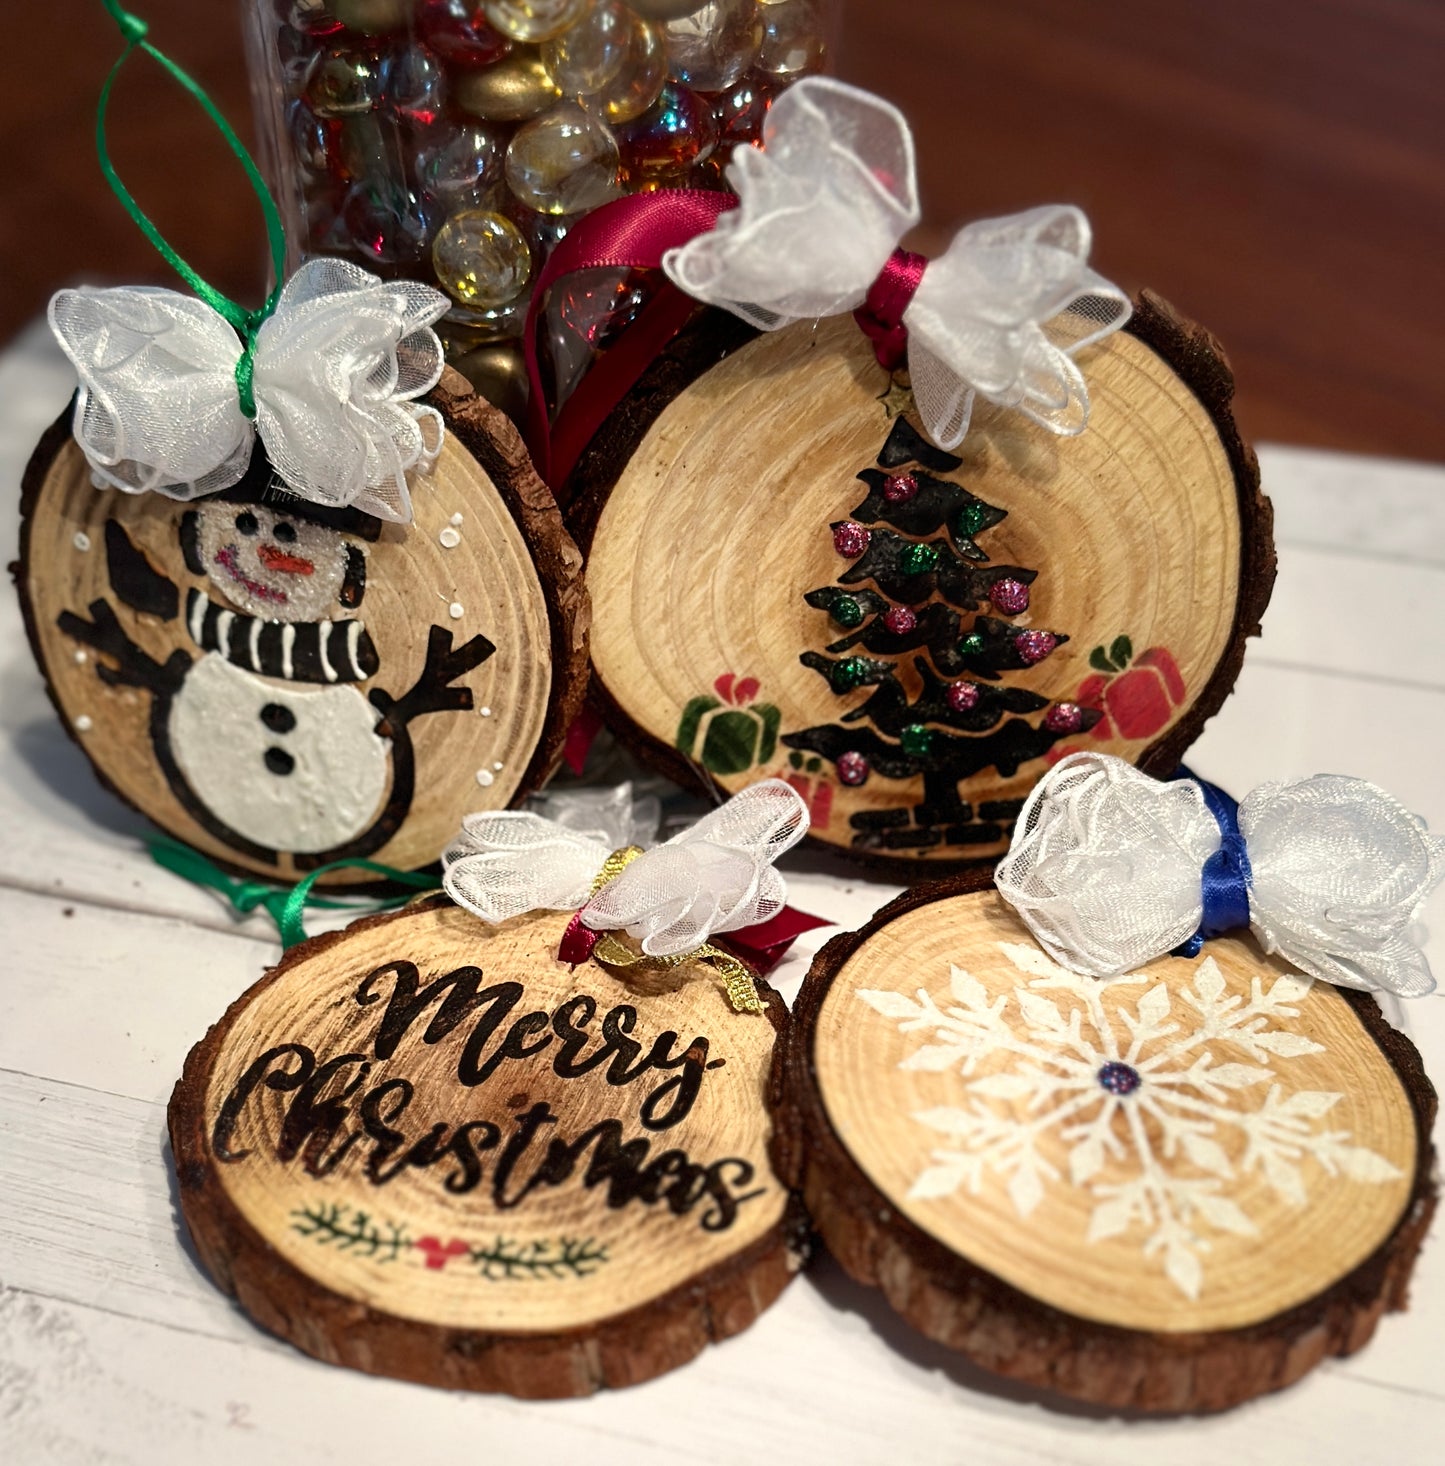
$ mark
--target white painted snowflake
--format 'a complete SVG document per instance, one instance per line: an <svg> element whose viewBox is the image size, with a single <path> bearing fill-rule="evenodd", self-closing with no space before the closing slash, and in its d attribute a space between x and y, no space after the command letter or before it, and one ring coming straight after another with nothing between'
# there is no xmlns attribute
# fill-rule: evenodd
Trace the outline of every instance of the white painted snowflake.
<svg viewBox="0 0 1445 1466"><path fill-rule="evenodd" d="M1143 1256L1162 1257L1164 1272L1184 1295L1198 1298L1211 1233L1254 1234L1257 1226L1227 1191L1226 1182L1257 1172L1277 1197L1294 1207L1307 1204L1305 1162L1362 1183L1382 1183L1401 1174L1388 1160L1324 1124L1341 1093L1287 1088L1274 1074L1277 1061L1324 1051L1321 1044L1279 1025L1296 1018L1312 979L1292 975L1277 977L1268 990L1254 977L1249 999L1230 993L1213 957L1198 963L1190 987L1173 994L1158 981L1110 1015L1101 999L1105 988L1140 987L1152 980L1139 974L1101 980L1069 973L1031 945L1000 943L998 948L1028 980L991 1000L985 986L957 965L951 968L950 998L942 1009L924 988L913 998L892 991L864 990L856 995L906 1032L932 1035L899 1065L905 1070L973 1075L981 1061L1008 1055L1005 1065L971 1081L967 1107L941 1106L914 1114L917 1121L948 1138L908 1192L911 1198L942 1198L963 1187L977 1195L987 1173L1002 1178L1018 1215L1030 1216L1052 1182L1087 1188L1094 1202L1087 1237L1090 1243L1140 1230ZM1063 1145L1068 1177L1039 1150L1039 1142L1054 1136ZM1124 1163L1132 1175L1120 1184L1102 1183L1106 1159ZM1234 1163L1216 1138L1232 1131L1244 1140L1243 1154ZM1228 1044L1254 1062L1217 1061L1210 1044ZM1191 1010L1185 1023L1171 1021L1176 1001Z"/></svg>

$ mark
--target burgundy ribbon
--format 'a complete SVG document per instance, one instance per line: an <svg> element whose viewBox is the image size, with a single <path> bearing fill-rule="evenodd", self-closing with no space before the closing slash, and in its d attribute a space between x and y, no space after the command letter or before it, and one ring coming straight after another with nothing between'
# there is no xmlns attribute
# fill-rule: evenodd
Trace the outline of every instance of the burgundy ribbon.
<svg viewBox="0 0 1445 1466"><path fill-rule="evenodd" d="M702 306L669 282L663 284L637 318L585 375L550 427L540 368L538 332L549 290L568 275L594 268L660 269L664 254L715 228L719 219L739 202L731 193L699 190L661 190L615 200L581 219L557 245L536 281L522 341L530 384L527 439L537 471L559 496L589 441L668 344ZM878 360L891 373L905 359L907 332L901 320L923 277L927 259L900 249L896 250L854 317L873 343Z"/></svg>
<svg viewBox="0 0 1445 1466"><path fill-rule="evenodd" d="M782 960L797 938L804 933L831 924L825 920L786 906L767 922L719 935L717 941L736 953L760 975L766 975ZM570 921L559 948L559 959L574 967L589 960L601 934L583 925L579 911Z"/></svg>

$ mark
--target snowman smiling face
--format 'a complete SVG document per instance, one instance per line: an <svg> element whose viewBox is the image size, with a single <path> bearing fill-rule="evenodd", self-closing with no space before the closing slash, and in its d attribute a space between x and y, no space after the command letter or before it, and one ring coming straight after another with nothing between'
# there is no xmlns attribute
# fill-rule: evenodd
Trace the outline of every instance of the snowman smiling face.
<svg viewBox="0 0 1445 1466"><path fill-rule="evenodd" d="M337 604L354 604L356 598L347 591L358 575L355 560L361 553L332 528L272 506L212 500L198 506L194 548L200 569L223 596L241 611L270 621L299 622L323 620Z"/></svg>

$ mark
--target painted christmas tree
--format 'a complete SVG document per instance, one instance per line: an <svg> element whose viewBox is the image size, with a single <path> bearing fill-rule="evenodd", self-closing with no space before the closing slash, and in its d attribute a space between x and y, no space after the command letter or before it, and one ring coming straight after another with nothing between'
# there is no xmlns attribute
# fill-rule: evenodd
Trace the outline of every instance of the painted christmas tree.
<svg viewBox="0 0 1445 1466"><path fill-rule="evenodd" d="M783 743L832 761L842 784L858 786L873 778L923 778L923 801L912 810L865 811L854 816L855 845L899 850L946 844L981 845L1001 841L1018 801L988 803L976 810L961 798L959 784L991 766L1006 778L1047 753L1059 739L1085 730L1099 720L1098 711L1049 700L1009 682L1008 674L1036 666L1069 638L1059 631L1017 626L1009 619L1026 612L1037 570L991 562L977 541L1007 515L941 475L959 470L962 460L931 445L900 415L876 463L858 475L869 491L850 519L832 525L834 547L851 564L836 583L805 596L843 635L821 653L809 651L801 658L841 697L871 686L872 695L834 722L787 735Z"/></svg>

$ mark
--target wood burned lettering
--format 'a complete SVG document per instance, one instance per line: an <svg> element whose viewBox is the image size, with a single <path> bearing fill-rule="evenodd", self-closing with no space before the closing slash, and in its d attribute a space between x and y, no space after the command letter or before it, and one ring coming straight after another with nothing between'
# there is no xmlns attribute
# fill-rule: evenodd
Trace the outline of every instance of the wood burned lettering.
<svg viewBox="0 0 1445 1466"><path fill-rule="evenodd" d="M214 1157L231 1166L253 1155L243 1120L272 1094L283 1097L272 1149L275 1160L318 1179L344 1174L383 1189L410 1172L422 1172L449 1195L462 1196L485 1189L500 1220L559 1187L597 1192L608 1210L650 1207L716 1234L732 1228L744 1206L766 1194L755 1164L741 1156L697 1156L666 1138L692 1114L710 1073L725 1067L706 1037L665 1030L648 1037L638 1006L620 1002L605 1009L592 994L581 992L550 1008L528 1008L526 987L518 981L489 981L481 966L461 966L425 983L414 963L397 959L369 971L350 996L354 1008L345 1052L321 1053L305 1042L281 1041L256 1054L219 1103L210 1137ZM541 1070L566 1083L599 1083L625 1097L633 1118L590 1117L565 1130L549 1098L532 1098ZM439 1045L445 1046L446 1085L430 1087L421 1101L414 1079L392 1072ZM432 1113L427 1102L437 1092L445 1093L448 1113Z"/></svg>
<svg viewBox="0 0 1445 1466"><path fill-rule="evenodd" d="M59 614L60 632L95 655L95 674L109 687L134 689L151 699L149 730L154 755L173 794L199 825L234 852L268 863L287 853L299 869L371 855L388 842L408 815L417 784L411 725L423 717L467 712L473 705L472 691L460 681L494 655L496 646L480 633L457 646L449 628L429 627L423 671L409 688L388 689L385 665L363 617L369 548L381 532L380 522L356 511L324 509L289 496L259 449L237 488L176 510L171 564L153 563L116 517L105 520L103 551L112 595ZM187 644L158 661L130 634L117 609L183 627ZM202 578L181 595L182 576Z"/></svg>

